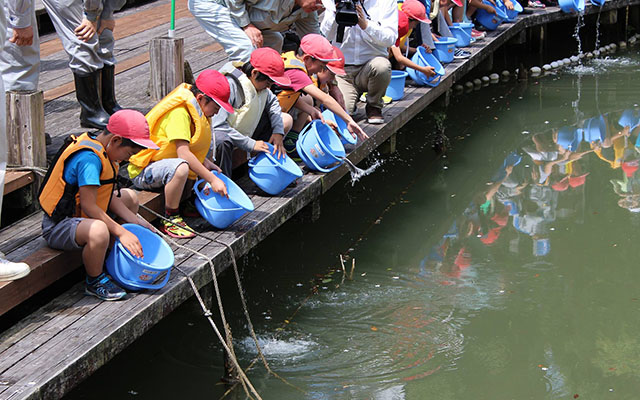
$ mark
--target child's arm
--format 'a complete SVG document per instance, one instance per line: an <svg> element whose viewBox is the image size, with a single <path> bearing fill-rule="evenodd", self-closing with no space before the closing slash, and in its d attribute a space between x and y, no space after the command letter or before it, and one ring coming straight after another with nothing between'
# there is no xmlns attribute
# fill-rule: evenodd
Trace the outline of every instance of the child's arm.
<svg viewBox="0 0 640 400"><path fill-rule="evenodd" d="M188 141L179 139L173 141L176 147L176 151L179 158L184 159L188 163L191 170L210 184L214 192L226 197L228 196L226 187L223 182L204 166L190 150Z"/></svg>
<svg viewBox="0 0 640 400"><path fill-rule="evenodd" d="M476 8L482 9L492 14L496 14L495 8L490 5L484 3L483 1L479 0L470 0L470 5ZM487 0L490 2L495 6L495 2L492 0Z"/></svg>
<svg viewBox="0 0 640 400"><path fill-rule="evenodd" d="M313 84L304 87L303 91L310 95L324 105L335 114L342 118L347 123L349 132L358 136L362 140L368 139L368 135L361 128L344 109L340 106L336 100Z"/></svg>
<svg viewBox="0 0 640 400"><path fill-rule="evenodd" d="M329 83L328 86L329 90L329 94L335 99L342 108L346 110L346 107L343 95L336 83L334 84Z"/></svg>
<svg viewBox="0 0 640 400"><path fill-rule="evenodd" d="M98 186L88 185L79 187L80 206L83 212L90 218L103 221L106 225L111 235L116 236L127 250L136 257L143 257L142 247L137 237L112 219L108 214L97 205L97 196ZM116 200L116 204L118 199L114 197L112 203ZM116 214L120 216L115 210Z"/></svg>
<svg viewBox="0 0 640 400"><path fill-rule="evenodd" d="M400 50L397 46L393 46L390 48L392 54L398 63L407 67L414 69L423 73L428 77L435 76L435 70L433 67L429 66L422 67L413 62L402 54Z"/></svg>

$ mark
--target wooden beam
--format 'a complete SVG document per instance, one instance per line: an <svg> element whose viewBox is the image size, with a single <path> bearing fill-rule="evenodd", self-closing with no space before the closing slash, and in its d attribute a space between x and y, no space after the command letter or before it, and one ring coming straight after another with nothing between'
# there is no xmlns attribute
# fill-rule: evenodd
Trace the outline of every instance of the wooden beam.
<svg viewBox="0 0 640 400"><path fill-rule="evenodd" d="M158 37L152 39L149 45L151 82L150 86L151 98L155 101L159 101L171 91L184 81L184 38L178 38Z"/></svg>
<svg viewBox="0 0 640 400"><path fill-rule="evenodd" d="M34 172L30 171L7 171L5 175L5 179L4 190L3 194L5 195L28 185L34 182L35 176Z"/></svg>
<svg viewBox="0 0 640 400"><path fill-rule="evenodd" d="M44 122L44 104L42 91L25 92L8 91L6 95L6 101L8 156L8 162L12 165L35 167L46 167L46 144Z"/></svg>

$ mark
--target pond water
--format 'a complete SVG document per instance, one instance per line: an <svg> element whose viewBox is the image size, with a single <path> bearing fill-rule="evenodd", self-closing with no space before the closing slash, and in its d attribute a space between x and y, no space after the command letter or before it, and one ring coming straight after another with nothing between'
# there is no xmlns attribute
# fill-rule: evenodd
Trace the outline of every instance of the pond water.
<svg viewBox="0 0 640 400"><path fill-rule="evenodd" d="M406 126L398 136L398 152L392 155L375 154L362 165L384 162L377 170L354 185L346 178L321 199L321 218L313 223L299 218L288 222L241 261L242 277L257 335L271 366L288 384L268 375L259 363L248 374L263 399L637 399L640 387L640 269L637 262L640 221L640 175L635 144L640 128L628 129L639 121L640 55L633 51L586 63L528 83L504 83L453 98L448 108L432 106ZM226 388L218 382L223 373L222 349L196 303L190 300L71 393L68 399L96 399L221 398ZM244 367L257 355L245 323L232 274L221 276L224 302L236 342L236 353ZM447 148L446 156L436 157L433 145ZM245 398L241 387L225 398ZM339 254L346 255L346 277L340 266ZM352 280L349 276L352 259L356 260Z"/></svg>

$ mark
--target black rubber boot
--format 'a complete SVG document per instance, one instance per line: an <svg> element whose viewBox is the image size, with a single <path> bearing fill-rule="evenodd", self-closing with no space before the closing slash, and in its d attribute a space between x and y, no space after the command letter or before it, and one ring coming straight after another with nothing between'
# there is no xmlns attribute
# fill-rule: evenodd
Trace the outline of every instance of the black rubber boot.
<svg viewBox="0 0 640 400"><path fill-rule="evenodd" d="M115 66L113 65L109 66L105 65L102 70L102 86L101 90L102 98L102 104L104 109L108 114L112 114L122 109L122 108L117 102L115 96Z"/></svg>
<svg viewBox="0 0 640 400"><path fill-rule="evenodd" d="M81 108L80 120L82 127L100 129L105 129L110 115L103 109L100 99L100 76L101 70L98 70L86 75L74 73L74 79L76 90L76 96Z"/></svg>

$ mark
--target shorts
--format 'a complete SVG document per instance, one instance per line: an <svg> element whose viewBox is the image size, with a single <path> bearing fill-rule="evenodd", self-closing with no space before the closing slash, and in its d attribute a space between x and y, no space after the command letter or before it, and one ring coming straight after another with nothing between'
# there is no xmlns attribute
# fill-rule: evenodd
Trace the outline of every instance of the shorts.
<svg viewBox="0 0 640 400"><path fill-rule="evenodd" d="M172 179L178 167L183 163L187 163L186 160L179 158L169 158L171 159L166 159L155 161L146 166L132 181L135 188L142 190L158 189L167 185Z"/></svg>
<svg viewBox="0 0 640 400"><path fill-rule="evenodd" d="M42 224L42 235L50 248L69 251L83 248L76 242L76 232L78 224L86 218L72 217L67 217L56 224L48 215L44 214Z"/></svg>

